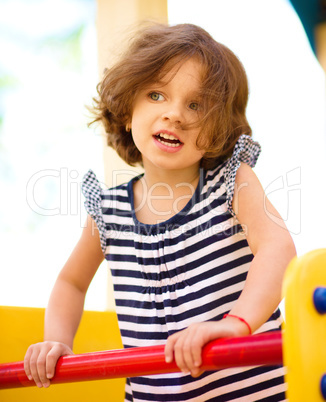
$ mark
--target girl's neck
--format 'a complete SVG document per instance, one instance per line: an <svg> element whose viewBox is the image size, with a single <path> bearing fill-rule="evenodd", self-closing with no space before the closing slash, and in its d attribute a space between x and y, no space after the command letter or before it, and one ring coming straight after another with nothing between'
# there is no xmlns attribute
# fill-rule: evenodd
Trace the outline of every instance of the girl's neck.
<svg viewBox="0 0 326 402"><path fill-rule="evenodd" d="M192 197L198 185L200 174L199 166L197 169L189 170L185 172L177 171L171 171L151 169L149 170L145 168L145 173L141 180L137 181L134 185L134 198L136 215L138 220L143 223L150 224L157 224L169 219L181 211L186 205Z"/></svg>
<svg viewBox="0 0 326 402"><path fill-rule="evenodd" d="M163 174L155 176L149 175L145 173L142 179L146 185L148 189L155 187L157 188L162 187L167 188L169 187L175 189L179 188L185 185L189 187L196 188L199 180L200 172L198 171L187 177L183 175L174 174L173 172L167 176Z"/></svg>
<svg viewBox="0 0 326 402"><path fill-rule="evenodd" d="M199 164L185 169L170 170L158 168L153 166L147 167L145 163L144 168L145 172L143 178L148 188L161 185L165 187L167 186L174 187L178 187L183 184L187 184L196 187L198 183L200 174Z"/></svg>

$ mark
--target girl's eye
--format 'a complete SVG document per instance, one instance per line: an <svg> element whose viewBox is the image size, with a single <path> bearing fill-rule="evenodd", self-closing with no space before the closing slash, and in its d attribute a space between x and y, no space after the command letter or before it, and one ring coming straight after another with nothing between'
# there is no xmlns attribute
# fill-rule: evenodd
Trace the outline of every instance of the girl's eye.
<svg viewBox="0 0 326 402"><path fill-rule="evenodd" d="M159 101L164 99L162 95L156 92L151 92L149 95L150 98L155 101Z"/></svg>
<svg viewBox="0 0 326 402"><path fill-rule="evenodd" d="M192 102L191 104L190 102L189 108L192 110L197 111L199 107L199 104L194 102Z"/></svg>

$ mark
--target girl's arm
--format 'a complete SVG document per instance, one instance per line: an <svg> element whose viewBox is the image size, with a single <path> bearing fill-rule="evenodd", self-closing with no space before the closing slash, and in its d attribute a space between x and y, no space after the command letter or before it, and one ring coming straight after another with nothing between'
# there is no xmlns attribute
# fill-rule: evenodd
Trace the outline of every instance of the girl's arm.
<svg viewBox="0 0 326 402"><path fill-rule="evenodd" d="M253 332L266 322L281 301L281 291L283 278L285 270L290 261L296 254L294 245L290 235L279 214L267 199L260 183L251 168L245 164L241 164L236 175L235 191L233 201L233 208L247 235L247 239L254 256L251 264L243 291L230 313L246 320ZM235 317L228 317L217 322L208 322L192 324L188 328L169 337L165 349L166 361L171 362L174 357L180 369L185 372L189 372L194 376L201 374L201 349L209 341L222 337L249 335L248 326Z"/></svg>
<svg viewBox="0 0 326 402"><path fill-rule="evenodd" d="M24 365L26 374L29 378L34 380L39 387L46 387L50 385L50 380L53 376L58 358L63 355L72 353L73 341L76 332L82 315L86 292L91 281L103 259L98 231L95 222L88 216L86 227L83 229L81 237L71 255L58 276L51 294L48 306L46 310L45 317L44 342L32 345L27 350L24 361Z"/></svg>
<svg viewBox="0 0 326 402"><path fill-rule="evenodd" d="M285 270L290 261L296 254L295 246L283 220L267 198L258 179L250 167L242 163L236 175L236 186L239 190L234 193L233 206L239 220L247 234L247 239L254 256L248 274L244 288L236 304L230 313L244 318L250 325L253 331L260 327L271 315L280 302L283 278Z"/></svg>

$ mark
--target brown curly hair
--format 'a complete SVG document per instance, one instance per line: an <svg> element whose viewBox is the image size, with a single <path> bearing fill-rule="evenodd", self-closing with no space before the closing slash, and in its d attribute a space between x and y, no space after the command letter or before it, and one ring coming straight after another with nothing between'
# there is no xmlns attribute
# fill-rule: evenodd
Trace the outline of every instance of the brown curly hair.
<svg viewBox="0 0 326 402"><path fill-rule="evenodd" d="M203 78L201 93L204 113L199 122L201 129L197 141L197 147L205 152L202 162L202 168L211 169L230 156L237 140L241 134L251 135L251 129L245 115L248 98L248 84L245 71L239 59L225 46L215 41L203 28L190 24L181 24L173 26L162 24L155 24L139 30L131 41L128 49L114 66L106 70L103 79L97 86L98 98L94 98L95 104L93 111L95 118L91 124L98 121L103 122L107 137L107 143L130 165L142 164L142 155L134 144L131 133L126 131L126 124L131 121L133 102L138 91L155 82L159 82L169 70L179 63L194 57L202 64Z"/></svg>

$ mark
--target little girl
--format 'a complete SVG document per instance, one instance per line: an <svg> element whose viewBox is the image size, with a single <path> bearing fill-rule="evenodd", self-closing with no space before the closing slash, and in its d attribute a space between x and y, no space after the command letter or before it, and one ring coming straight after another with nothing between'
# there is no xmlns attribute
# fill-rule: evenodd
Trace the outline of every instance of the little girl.
<svg viewBox="0 0 326 402"><path fill-rule="evenodd" d="M154 25L143 29L132 41L128 50L117 64L108 70L98 88L99 96L95 107L96 121L101 121L105 127L109 144L129 165L142 164L145 173L124 184L103 191L92 170L86 174L83 184L88 220L77 246L60 273L51 295L45 318L45 342L30 346L25 357L25 373L40 386L49 387L58 357L72 353L73 340L82 314L86 291L103 257L108 261L113 276L116 307L124 348L165 344L166 362L175 360L182 372L131 378L126 381L125 401L284 401L284 367L246 367L207 372L201 371L201 350L206 343L220 337L240 336L279 329L282 319L278 307L284 270L295 253L294 245L285 225L280 225L280 217L265 196L262 188L252 169L260 153L260 145L251 139L251 130L245 115L248 93L246 74L240 62L229 49L213 40L209 34L197 26L185 24L176 26Z"/></svg>

